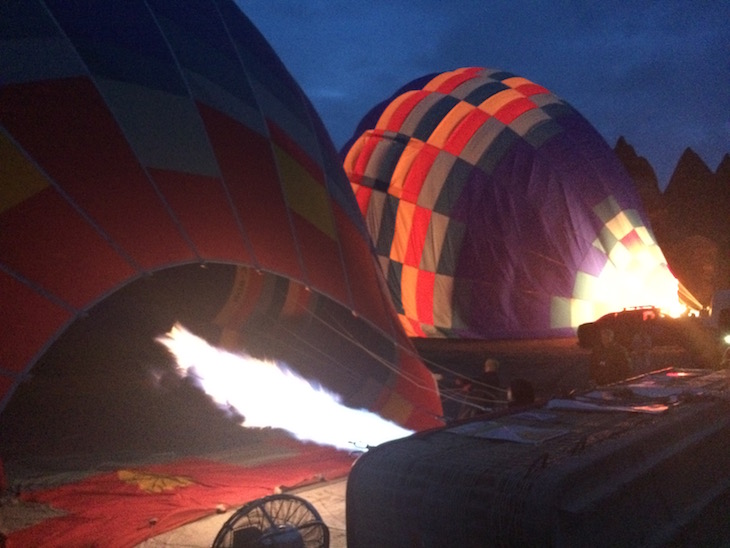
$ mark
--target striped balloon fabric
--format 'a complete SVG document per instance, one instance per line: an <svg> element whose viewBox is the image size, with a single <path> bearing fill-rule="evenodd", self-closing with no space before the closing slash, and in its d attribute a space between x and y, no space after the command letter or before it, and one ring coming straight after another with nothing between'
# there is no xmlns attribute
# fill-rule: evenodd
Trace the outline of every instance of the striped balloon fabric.
<svg viewBox="0 0 730 548"><path fill-rule="evenodd" d="M413 81L368 114L343 152L345 167L370 232L403 325L410 336L500 338L560 336L573 334L575 326L621 306L676 299L676 284L655 241L631 179L603 138L573 107L543 87L506 71L470 67L428 76Z"/></svg>
<svg viewBox="0 0 730 548"><path fill-rule="evenodd" d="M30 0L0 4L0 178L0 410L41 355L73 322L122 287L172 267L220 264L243 269L230 291L237 291L215 319L229 343L254 295L289 318L298 303L311 324L328 306L355 326L322 319L323 331L307 341L345 372L313 368L322 383L334 375L347 380L343 396L412 426L432 425L441 408L434 383L400 326L372 254L370 241L336 150L312 105L260 33L231 0L88 2ZM270 305L274 287L281 287L289 301ZM282 279L263 282L245 274L245 270ZM328 305L315 307L306 290L324 298Z"/></svg>

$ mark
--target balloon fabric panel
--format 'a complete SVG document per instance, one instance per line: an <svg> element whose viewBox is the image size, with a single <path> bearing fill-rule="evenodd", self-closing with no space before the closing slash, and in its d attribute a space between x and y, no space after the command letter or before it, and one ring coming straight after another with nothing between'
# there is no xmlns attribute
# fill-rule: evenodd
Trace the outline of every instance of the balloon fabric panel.
<svg viewBox="0 0 730 548"><path fill-rule="evenodd" d="M326 131L308 99L265 40L235 4L228 0L191 0L180 5L161 0L132 0L89 12L92 6L55 0L0 3L0 48L11 53L0 60L0 150L13 161L4 164L0 174L15 181L0 191L0 291L11 309L0 321L1 342L23 342L0 357L0 411L25 374L80 316L104 309L102 305L117 294L127 297L171 283L199 283L208 270L211 279L245 287L243 299L230 301L218 317L196 318L213 324L222 344L235 343L254 317L268 316L282 338L295 323L307 344L289 339L288 358L314 368L311 373L338 384L349 397L372 409L388 400L386 413L406 424L439 426L440 402L434 383L399 324L348 181ZM422 379L418 384L398 385L401 367ZM247 280L233 280L233 265L249 270Z"/></svg>
<svg viewBox="0 0 730 548"><path fill-rule="evenodd" d="M581 115L545 88L506 71L469 67L415 80L368 113L343 154L345 167L379 254L403 327L410 335L483 337L566 336L590 314L600 315L602 307L611 306L609 297L597 293L587 305L583 272L595 277L595 285L607 282L614 260L646 247L670 286L673 279L646 223L630 179L607 144ZM414 222L413 192L418 192L415 203L444 217L431 216L428 222ZM611 216L600 215L598 205L609 198L617 205ZM427 311L425 291L433 291L433 310ZM603 260L598 259L594 250L603 249Z"/></svg>

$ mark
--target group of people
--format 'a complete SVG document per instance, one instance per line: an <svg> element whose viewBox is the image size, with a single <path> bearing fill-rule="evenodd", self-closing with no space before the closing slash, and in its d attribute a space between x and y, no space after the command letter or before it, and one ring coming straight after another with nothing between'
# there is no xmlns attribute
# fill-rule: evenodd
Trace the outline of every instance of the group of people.
<svg viewBox="0 0 730 548"><path fill-rule="evenodd" d="M445 404L446 419L465 419L506 406L513 407L532 404L535 400L535 393L533 385L528 380L520 378L512 379L504 389L499 370L499 361L489 357L484 363L480 374L473 378L457 377L447 390L448 400Z"/></svg>
<svg viewBox="0 0 730 548"><path fill-rule="evenodd" d="M474 378L457 377L450 383L444 383L443 389L444 399L444 411L447 419L464 419L505 407L514 407L532 404L535 400L535 389L531 382L522 378L514 378L504 387L499 370L500 363L495 359L489 357L484 363L480 374ZM599 386L618 382L640 373L649 372L650 364L651 336L642 328L634 336L630 350L617 342L612 329L603 329L600 333L600 340L592 350L589 368L589 375L592 383Z"/></svg>
<svg viewBox="0 0 730 548"><path fill-rule="evenodd" d="M617 342L613 330L603 328L600 332L600 339L597 345L592 349L589 372L591 381L597 385L604 385L614 383L630 377L636 374L645 373L651 370L650 353L652 344L651 337L643 326L634 335L630 350Z"/></svg>

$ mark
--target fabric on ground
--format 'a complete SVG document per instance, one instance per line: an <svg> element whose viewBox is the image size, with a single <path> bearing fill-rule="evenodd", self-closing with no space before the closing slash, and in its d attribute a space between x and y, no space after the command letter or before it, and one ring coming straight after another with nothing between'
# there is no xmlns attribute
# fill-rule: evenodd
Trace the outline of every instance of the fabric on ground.
<svg viewBox="0 0 730 548"><path fill-rule="evenodd" d="M351 454L325 447L305 446L299 455L255 466L243 466L195 458L169 463L140 466L92 476L80 482L22 495L23 501L46 504L67 514L40 522L30 527L12 532L7 539L7 548L34 546L54 547L85 546L129 547L155 536L214 513L217 505L234 506L271 494L280 486L296 486L308 481L343 477L347 475L354 460Z"/></svg>

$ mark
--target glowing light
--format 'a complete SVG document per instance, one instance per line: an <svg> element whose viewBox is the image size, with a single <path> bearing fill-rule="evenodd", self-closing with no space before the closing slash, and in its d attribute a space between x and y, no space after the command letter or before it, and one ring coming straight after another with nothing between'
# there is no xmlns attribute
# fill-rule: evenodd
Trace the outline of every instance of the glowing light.
<svg viewBox="0 0 730 548"><path fill-rule="evenodd" d="M233 409L245 418L241 426L262 428L267 427L284 429L300 440L309 441L342 449L364 449L414 433L367 410L350 408L340 403L340 397L312 384L281 363L259 360L245 354L234 354L212 346L177 323L167 334L155 339L165 346L176 359L178 371L182 376L196 379L204 391L223 409Z"/></svg>

